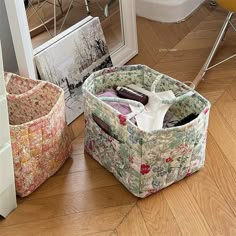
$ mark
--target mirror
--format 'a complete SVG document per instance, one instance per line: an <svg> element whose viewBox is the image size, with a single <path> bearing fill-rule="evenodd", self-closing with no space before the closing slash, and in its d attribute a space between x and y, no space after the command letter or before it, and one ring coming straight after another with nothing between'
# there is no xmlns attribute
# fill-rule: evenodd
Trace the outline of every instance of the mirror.
<svg viewBox="0 0 236 236"><path fill-rule="evenodd" d="M99 17L110 53L114 52L124 45L123 33L122 32L121 13L120 15L121 4L119 0L23 0L24 2L32 45L34 49L41 45L88 16Z"/></svg>
<svg viewBox="0 0 236 236"><path fill-rule="evenodd" d="M87 16L87 8L84 4L87 2L92 15L96 11L101 13L101 20L103 25L107 43L109 44L112 61L114 66L121 66L126 63L138 53L136 19L135 0L94 0L75 0L82 3L81 7L79 9L84 13L79 17L83 17ZM4 0L5 2L6 8L12 36L20 75L25 77L36 78L36 74L34 60L34 55L28 22L28 18L26 14L26 8L30 6L22 0ZM103 16L106 8L106 3L110 4L108 8L109 17ZM61 9L54 4L53 7L57 9L52 11L60 15ZM47 0L47 5L48 4L60 1L60 3L68 0ZM42 0L31 0L33 6L33 2L37 7L38 1L42 3L46 1ZM112 8L114 8L114 13L116 17L111 17L113 12ZM39 39L37 44L35 47L41 44ZM90 4L94 3L94 8ZM98 10L100 5L102 9ZM56 23L53 19L53 25ZM120 39L117 41L114 39L116 38ZM51 14L49 19L53 17ZM118 21L116 18L121 19ZM55 20L58 17L54 17ZM80 21L80 18L76 19ZM68 15L72 12L71 10ZM63 5L65 9L67 8ZM69 1L76 2L71 0Z"/></svg>

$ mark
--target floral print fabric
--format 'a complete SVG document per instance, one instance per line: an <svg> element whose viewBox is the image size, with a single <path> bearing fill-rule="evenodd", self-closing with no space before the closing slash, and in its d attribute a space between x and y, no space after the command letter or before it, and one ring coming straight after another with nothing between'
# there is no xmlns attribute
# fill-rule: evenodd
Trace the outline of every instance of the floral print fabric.
<svg viewBox="0 0 236 236"><path fill-rule="evenodd" d="M136 65L134 66L126 66L119 68L112 68L106 69L93 73L85 82L83 86L85 108L84 113L86 121L85 150L87 152L102 165L106 168L132 193L136 196L143 198L184 178L199 170L204 165L207 130L208 124L210 105L208 101L195 91L192 96L186 98L185 94L189 92L190 88L184 84L168 76L164 75L160 76L160 73L142 65ZM148 132L142 131L130 121L129 117L121 114L94 95L116 85L121 86L132 83L141 84L147 89L151 91L151 86L155 82L157 92L161 91L172 90L176 97L181 97L185 99L177 99L176 103L170 107L170 111L177 117L181 119L192 113L198 113L198 117L185 125ZM93 120L92 114L96 115L110 126L110 134L105 133Z"/></svg>
<svg viewBox="0 0 236 236"><path fill-rule="evenodd" d="M9 115L11 140L14 162L14 168L16 189L18 196L25 197L31 193L48 178L58 170L69 156L71 151L71 141L69 136L65 119L65 107L63 90L53 84L43 81L27 79L10 73L5 73L5 78L8 95L7 95Z"/></svg>

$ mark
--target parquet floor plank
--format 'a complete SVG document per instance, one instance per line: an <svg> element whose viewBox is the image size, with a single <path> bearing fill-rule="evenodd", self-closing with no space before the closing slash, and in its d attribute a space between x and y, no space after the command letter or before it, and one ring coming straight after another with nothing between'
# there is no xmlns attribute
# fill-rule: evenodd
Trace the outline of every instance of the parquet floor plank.
<svg viewBox="0 0 236 236"><path fill-rule="evenodd" d="M153 195L145 199L138 201L138 206L140 209L149 231L152 236L160 235L164 235L166 236L171 235L175 236L182 235L175 217L174 216L165 198L164 197L162 192L157 193L159 194Z"/></svg>
<svg viewBox="0 0 236 236"><path fill-rule="evenodd" d="M76 236L92 234L97 233L101 233L105 231L112 231L116 229L127 214L133 206L122 206L102 209L80 213L70 215L31 222L24 224L20 224L12 225L8 227L0 227L0 235L3 236L33 236L31 235L40 236L42 235L71 236L77 235ZM40 214L40 212L37 213Z"/></svg>
<svg viewBox="0 0 236 236"><path fill-rule="evenodd" d="M6 221L0 221L0 227L26 223L34 221L44 220L61 216L68 216L72 214L94 210L120 206L130 205L136 203L137 199L128 192L122 185L119 184L114 186L95 189L87 191L81 191L73 193L69 193L62 195L58 195L50 197L45 197L40 199L36 199L30 200L25 199L19 204L16 212L10 215ZM40 214L35 214L38 212Z"/></svg>
<svg viewBox="0 0 236 236"><path fill-rule="evenodd" d="M217 106L213 106L212 110L212 114L210 117L209 126L209 130L227 159L228 159L235 171L236 171L236 134L233 130L232 128L227 122L221 114L218 109Z"/></svg>
<svg viewBox="0 0 236 236"><path fill-rule="evenodd" d="M210 132L208 135L207 149L207 153L205 167L207 170L209 175L214 181L226 201L231 208L235 215L236 217L236 173L234 169L229 161L225 156L216 142Z"/></svg>
<svg viewBox="0 0 236 236"><path fill-rule="evenodd" d="M38 199L53 196L72 193L76 192L83 191L116 185L119 183L112 174L103 168L102 169L98 169L80 172L73 173L68 175L56 176L47 180L44 184L28 197L28 199Z"/></svg>
<svg viewBox="0 0 236 236"><path fill-rule="evenodd" d="M193 194L184 180L175 184L170 187L163 190L163 194L174 216L183 235L214 235L213 231L209 226L195 199Z"/></svg>
<svg viewBox="0 0 236 236"><path fill-rule="evenodd" d="M206 168L191 176L193 177L186 179L186 182L198 205L203 215L211 229L214 234L219 236L226 235L236 235L236 217L230 207L227 203L223 196L210 175L208 173ZM216 211L217 208L217 213Z"/></svg>
<svg viewBox="0 0 236 236"><path fill-rule="evenodd" d="M117 229L118 236L148 236L150 235L146 226L145 222L139 209L136 205L135 207L132 208L132 209L129 213L124 219Z"/></svg>

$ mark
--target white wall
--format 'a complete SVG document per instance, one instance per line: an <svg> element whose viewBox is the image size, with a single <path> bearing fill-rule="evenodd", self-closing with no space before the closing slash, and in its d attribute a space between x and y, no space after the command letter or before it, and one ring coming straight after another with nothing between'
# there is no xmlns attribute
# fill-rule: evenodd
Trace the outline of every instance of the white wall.
<svg viewBox="0 0 236 236"><path fill-rule="evenodd" d="M6 11L4 0L0 0L0 38L2 46L3 55L4 69L6 71L13 72L17 72L18 70L14 48L10 31L8 20L7 16Z"/></svg>

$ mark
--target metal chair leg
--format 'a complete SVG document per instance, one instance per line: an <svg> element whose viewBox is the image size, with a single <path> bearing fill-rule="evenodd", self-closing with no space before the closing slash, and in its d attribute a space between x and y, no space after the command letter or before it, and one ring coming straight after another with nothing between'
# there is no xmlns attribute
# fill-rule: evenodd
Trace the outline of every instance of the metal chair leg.
<svg viewBox="0 0 236 236"><path fill-rule="evenodd" d="M89 0L85 0L85 4L86 10L88 15L90 15L89 2Z"/></svg>
<svg viewBox="0 0 236 236"><path fill-rule="evenodd" d="M199 82L203 79L204 76L207 71L208 70L216 66L217 65L221 64L222 62L216 64L216 65L209 67L210 64L221 42L224 38L227 31L231 24L231 20L233 16L234 13L233 12L229 12L222 27L220 32L210 53L204 65L194 80L193 83L197 86Z"/></svg>
<svg viewBox="0 0 236 236"><path fill-rule="evenodd" d="M109 8L110 4L115 0L107 0L107 2L104 8L104 13L105 17L108 17L109 15Z"/></svg>
<svg viewBox="0 0 236 236"><path fill-rule="evenodd" d="M234 13L233 12L229 12L224 23L222 28L212 49L208 58L207 59L205 64L203 68L203 73L202 77L203 77L208 69L211 62L220 44L226 33L231 20Z"/></svg>

